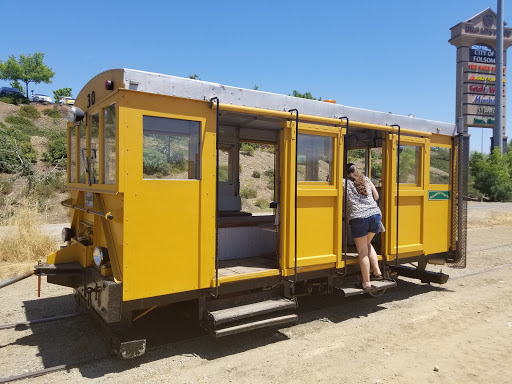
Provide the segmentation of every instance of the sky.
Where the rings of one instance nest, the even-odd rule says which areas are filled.
[[[3,36],[0,42],[0,60],[7,60],[10,55],[45,53],[45,63],[56,73],[51,84],[29,84],[29,91],[53,96],[53,90],[70,86],[75,97],[86,83],[97,74],[112,68],[128,68],[185,77],[196,74],[203,80],[245,88],[258,86],[259,90],[290,95],[295,90],[350,106],[455,123],[456,48],[448,43],[451,27],[470,18],[486,8],[497,10],[497,0],[361,1],[334,0],[314,1],[297,0],[291,1],[166,1],[99,1],[93,0],[77,2],[0,0]],[[471,129],[471,149],[488,152],[492,130]],[[507,136],[512,139],[512,102],[507,108]],[[505,1],[504,19],[512,24],[512,4]],[[0,80],[0,86],[9,86],[6,81]]]

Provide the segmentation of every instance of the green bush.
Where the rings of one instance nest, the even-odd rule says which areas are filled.
[[[255,206],[262,208],[268,208],[269,206],[269,201],[263,198],[256,199]]]
[[[59,111],[55,109],[51,108],[47,108],[43,110],[43,114],[44,114],[47,116],[54,118],[60,118],[62,117]]]
[[[32,174],[33,171],[31,163],[35,161],[37,157],[37,153],[30,143],[30,138],[26,135],[17,130],[11,128],[7,128],[3,123],[0,123],[0,172],[9,173],[13,173],[20,172],[25,175]]]
[[[477,152],[472,152],[470,160],[470,172],[474,179],[474,187],[483,194],[491,201],[507,201],[512,199],[512,153],[507,153],[502,156],[499,147],[493,151],[491,155],[487,156]]]
[[[143,155],[143,173],[149,175],[159,174],[164,175],[168,175],[170,171],[169,163],[167,161],[167,156],[159,151],[153,149],[145,148]]]
[[[48,144],[48,149],[43,155],[44,160],[49,163],[53,165],[59,164],[60,166],[64,166],[66,163],[65,159],[67,158],[67,138],[61,137],[57,137],[50,140]]]
[[[31,121],[25,117],[21,116],[11,115],[5,118],[5,122],[12,125],[23,126],[30,126],[32,127],[36,125]]]
[[[32,121],[22,116],[10,115],[5,118],[5,122],[9,123],[11,125],[11,129],[17,130],[28,136],[44,136],[44,133],[37,127],[35,125]]]
[[[255,148],[248,143],[243,143],[242,145],[241,143],[240,152],[241,154],[249,156],[253,156]]]
[[[256,198],[257,196],[257,190],[251,187],[243,187],[240,192],[241,199],[242,198],[248,199],[252,198]]]
[[[274,177],[275,172],[274,169],[268,169],[264,171],[264,175],[268,177]]]
[[[23,105],[18,111],[18,115],[24,117],[32,119],[40,118],[41,116],[40,112],[33,106],[31,105]]]
[[[0,101],[9,104],[17,105],[24,104],[29,104],[30,100],[22,95],[16,94],[6,96],[0,97]]]
[[[271,189],[269,190],[274,190],[275,187],[274,182],[274,176],[271,176],[269,179],[269,180],[267,184],[267,188]]]
[[[260,172],[256,170],[254,172],[253,170],[252,177],[255,178],[260,178]]]

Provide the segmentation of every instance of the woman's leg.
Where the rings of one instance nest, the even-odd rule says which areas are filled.
[[[362,236],[364,237],[354,238],[354,239],[358,253],[360,267],[362,278],[362,286],[365,288],[371,288],[370,279],[370,264],[368,250],[369,250],[368,243],[368,236]]]
[[[375,235],[374,233],[370,232],[367,236],[368,242],[367,246],[368,246],[369,263],[370,263],[372,272],[373,271],[374,276],[381,276],[382,274],[379,267],[377,255],[375,250],[371,243],[371,241]]]

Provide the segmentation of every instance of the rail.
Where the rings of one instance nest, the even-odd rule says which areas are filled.
[[[113,220],[114,217],[111,212],[104,213],[98,212],[88,208],[81,207],[77,205],[74,205],[65,201],[60,203],[63,205],[69,208],[77,209],[84,212],[89,213],[91,213],[98,216],[103,217],[108,220]]]

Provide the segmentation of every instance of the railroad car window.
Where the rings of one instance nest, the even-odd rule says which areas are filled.
[[[219,148],[219,165],[218,182],[225,182],[232,183],[232,152],[231,148]]]
[[[348,159],[348,163],[354,163],[358,169],[361,174],[366,174],[366,149],[350,149],[349,148],[347,157]]]
[[[90,152],[89,157],[90,171],[91,183],[94,184],[98,183],[99,179],[99,123],[99,113],[95,113],[97,114],[92,115],[90,121],[90,132],[89,136],[90,140],[90,146],[89,144]]]
[[[86,126],[87,125],[83,124],[79,126],[79,151],[80,149],[79,158],[79,183],[87,183],[87,152],[86,139]]]
[[[104,119],[103,142],[103,150],[104,152],[102,157],[103,165],[103,176],[104,184],[115,184],[116,180],[116,104],[113,104],[104,109]]]
[[[76,128],[77,127],[73,126],[70,129],[69,127],[70,137],[69,155],[68,157],[70,164],[70,168],[69,182],[72,183],[76,183],[76,143],[77,145],[76,138]]]
[[[334,140],[332,137],[324,136],[319,136],[307,134],[299,134],[298,141],[297,168],[298,176],[298,181],[331,182],[331,167],[333,155],[333,146]]]
[[[430,158],[430,184],[450,184],[450,149],[442,147],[431,147]]]
[[[143,116],[143,179],[200,179],[200,123],[196,121],[192,121],[159,117]]]
[[[418,171],[420,164],[421,149],[419,146],[407,145],[401,145],[398,151],[399,155],[400,162],[399,173],[399,183],[408,184],[414,184],[418,185],[419,183]]]
[[[376,187],[382,187],[382,148],[370,148],[370,178],[373,183]]]

